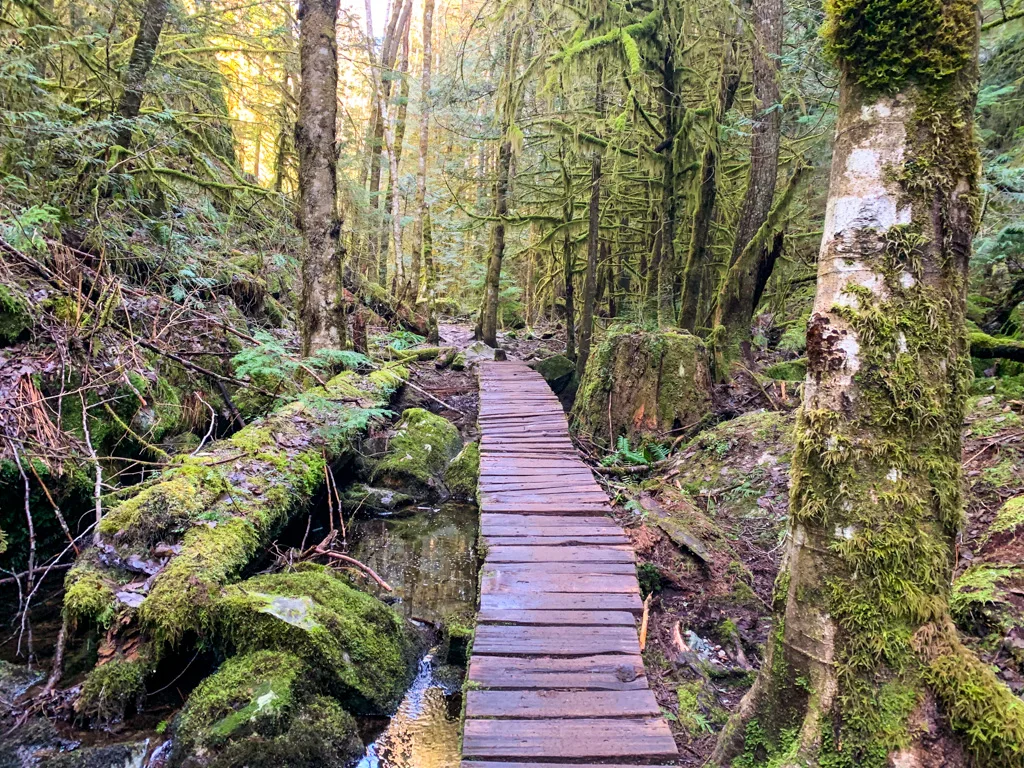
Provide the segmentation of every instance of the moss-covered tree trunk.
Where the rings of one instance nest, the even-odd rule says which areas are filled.
[[[300,322],[303,355],[309,355],[321,349],[339,347],[345,338],[345,316],[342,298],[339,242],[340,224],[337,214],[335,131],[337,108],[337,52],[335,34],[338,7],[333,0],[311,0],[304,3],[300,24],[300,59],[301,79],[298,119],[296,126],[296,146],[299,158],[299,187],[304,250],[302,261],[302,288]]]
[[[751,319],[756,308],[757,291],[756,286],[770,259],[771,251],[762,230],[768,220],[774,198],[779,159],[782,119],[780,100],[780,62],[783,33],[783,0],[753,0],[752,77],[755,97],[748,182],[737,225],[729,268],[718,295],[715,319],[718,353],[724,348],[726,358],[734,357],[741,343],[749,340]]]
[[[960,644],[948,610],[955,537],[962,520],[960,431],[970,374],[964,319],[966,276],[978,200],[978,163],[972,125],[977,79],[978,10],[971,0],[902,3],[891,0],[834,0],[829,7],[828,40],[843,69],[829,199],[819,262],[817,295],[808,330],[808,371],[793,463],[789,539],[776,594],[775,623],[759,677],[719,740],[712,763],[730,766],[741,753],[752,757],[747,764],[857,766],[966,765],[965,752],[980,766],[1020,766],[1024,757],[1024,705]]]
[[[133,122],[140,113],[146,79],[152,64],[169,8],[169,0],[147,0],[143,7],[137,32],[124,79],[124,91],[118,107],[118,113],[122,120],[117,130],[116,141],[120,146],[129,147]]]

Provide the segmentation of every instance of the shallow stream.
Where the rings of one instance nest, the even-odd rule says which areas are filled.
[[[355,520],[349,533],[352,556],[374,569],[394,590],[394,609],[413,620],[438,624],[453,614],[470,614],[475,610],[478,565],[475,548],[478,528],[477,510],[474,506],[449,504],[436,508],[417,508],[412,514]],[[434,648],[420,663],[418,673],[395,715],[389,719],[365,719],[360,725],[368,750],[356,768],[456,768],[459,763],[459,726],[463,669],[446,664]]]

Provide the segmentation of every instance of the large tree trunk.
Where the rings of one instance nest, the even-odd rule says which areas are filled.
[[[580,321],[578,353],[576,364],[578,376],[582,377],[590,352],[598,290],[597,281],[597,273],[600,244],[600,214],[602,163],[601,153],[595,149],[591,162],[591,194],[589,204],[589,220],[586,269],[583,288],[583,301]],[[597,66],[595,101],[595,111],[600,120],[604,118],[603,65],[599,62]]]
[[[741,344],[749,339],[751,321],[756,306],[753,297],[757,275],[769,253],[768,244],[756,237],[768,218],[774,197],[778,167],[781,130],[780,89],[780,64],[783,30],[783,0],[753,0],[753,63],[754,109],[748,182],[736,229],[729,269],[719,292],[714,324],[723,328],[716,331],[716,354],[723,354],[726,359],[733,357]]]
[[[335,0],[309,0],[304,3],[300,24],[300,59],[301,79],[298,120],[296,126],[296,146],[299,157],[299,190],[304,244],[300,322],[303,355],[309,355],[321,349],[341,347],[345,340],[345,309],[341,288],[340,223],[337,216],[335,134],[337,106],[337,54],[335,34],[337,7]]]
[[[426,242],[429,237],[428,206],[426,198],[427,178],[427,160],[429,145],[431,69],[433,52],[432,45],[432,29],[434,6],[434,0],[424,0],[423,19],[423,59],[421,77],[421,83],[419,141],[419,153],[417,171],[416,214],[418,221],[419,242],[414,245],[409,284],[411,300],[415,305],[420,293],[421,271],[427,267]]]
[[[720,738],[712,762],[724,766],[745,750],[778,756],[772,765],[965,766],[964,747],[977,765],[1019,766],[1024,749],[1024,707],[960,641],[949,617],[948,597],[955,558],[955,538],[963,520],[960,433],[971,375],[964,318],[968,260],[978,209],[978,161],[972,123],[977,81],[978,8],[970,2],[950,3],[914,40],[916,61],[949,56],[944,67],[897,75],[862,36],[864,11],[901,13],[897,2],[858,1],[830,7],[831,46],[845,53],[828,204],[819,261],[817,294],[808,329],[808,369],[793,461],[789,535],[775,601],[775,625],[758,678]],[[899,48],[904,30],[897,25],[881,43]],[[947,23],[957,30],[952,56],[943,37]]]
[[[133,123],[140,113],[146,79],[152,64],[169,8],[169,0],[146,0],[142,12],[124,80],[124,90],[118,109],[121,120],[116,133],[116,141],[120,146],[128,147],[130,143]]]

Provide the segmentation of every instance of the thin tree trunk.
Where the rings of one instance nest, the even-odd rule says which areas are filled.
[[[118,108],[118,113],[121,119],[117,129],[116,141],[120,146],[128,147],[131,141],[133,123],[140,113],[146,79],[152,64],[169,8],[169,0],[146,0],[142,12],[124,80],[124,90]]]
[[[402,300],[406,291],[406,282],[401,244],[401,198],[397,193],[397,183],[404,141],[409,89],[408,75],[410,46],[411,14],[404,12],[400,24],[398,39],[401,49],[401,57],[397,73],[401,81],[397,98],[388,111],[391,116],[390,135],[386,149],[389,163],[389,177],[384,209],[387,213],[381,235],[381,260],[386,262],[389,257],[388,228],[393,242],[393,295]]]
[[[425,268],[425,238],[429,236],[424,228],[428,213],[428,206],[426,198],[427,184],[427,161],[429,142],[431,70],[433,53],[432,46],[432,32],[434,5],[434,0],[424,0],[423,19],[423,59],[421,75],[420,119],[419,132],[419,154],[417,172],[416,214],[418,221],[419,242],[413,247],[413,257],[410,273],[410,291],[413,303],[419,298],[421,269]]]
[[[300,20],[300,58],[301,80],[298,120],[296,126],[296,145],[299,157],[299,183],[302,226],[305,246],[302,263],[301,331],[303,355],[309,355],[321,349],[341,347],[345,340],[345,318],[342,297],[339,243],[340,223],[337,217],[335,134],[337,106],[337,53],[335,35],[337,8],[335,0],[306,0]]]
[[[708,138],[701,162],[701,178],[691,225],[690,241],[683,273],[683,282],[680,303],[679,326],[684,330],[695,332],[701,305],[701,288],[710,260],[707,248],[717,198],[718,186],[719,126],[731,108],[740,82],[740,73],[736,65],[736,54],[737,38],[733,38],[725,53],[720,76],[717,105],[711,123],[711,134]]]
[[[830,6],[831,43],[855,57],[844,59],[828,204],[818,267],[817,295],[808,328],[808,368],[791,469],[790,521],[782,572],[776,584],[775,624],[757,680],[722,734],[710,763],[725,767],[746,750],[775,751],[774,765],[1017,766],[1024,751],[1024,709],[1017,698],[960,642],[948,610],[956,540],[963,519],[961,431],[971,374],[964,320],[968,265],[977,216],[979,162],[972,128],[977,81],[978,8],[973,3],[950,4],[942,21],[958,29],[956,65],[938,74],[933,68],[902,75],[862,51],[861,3]],[[922,60],[949,53],[942,35],[915,37]],[[880,78],[884,88],[868,88]]]
[[[779,60],[781,56],[783,29],[783,0],[753,0],[753,81],[755,102],[748,183],[737,224],[729,268],[718,295],[715,319],[716,354],[725,362],[735,357],[741,344],[749,341],[751,320],[756,306],[753,302],[754,286],[757,276],[769,254],[769,243],[754,239],[768,218],[774,198],[778,168],[781,127]],[[724,375],[726,371],[718,370],[718,375]]]
[[[505,247],[505,218],[508,212],[508,200],[509,180],[512,150],[511,142],[506,137],[500,146],[498,158],[497,177],[495,188],[495,215],[497,219],[493,229],[492,249],[485,280],[485,295],[481,314],[480,333],[481,339],[491,347],[497,347],[497,320],[500,280]]]
[[[577,375],[582,378],[590,352],[593,329],[595,306],[597,299],[597,273],[599,249],[602,160],[600,152],[595,150],[592,157],[591,168],[591,194],[589,204],[589,221],[586,271],[584,278],[582,311],[580,320],[578,354],[576,365]],[[599,62],[597,66],[595,100],[595,111],[599,118],[604,118],[603,75],[603,65]]]

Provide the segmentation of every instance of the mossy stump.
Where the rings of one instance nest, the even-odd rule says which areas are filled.
[[[700,339],[689,334],[670,330],[653,332],[624,327],[610,330],[595,349],[580,384],[572,414],[574,426],[580,431],[596,439],[611,443],[622,434],[631,440],[668,437],[678,430],[699,423],[711,410],[711,378],[708,352]]]

